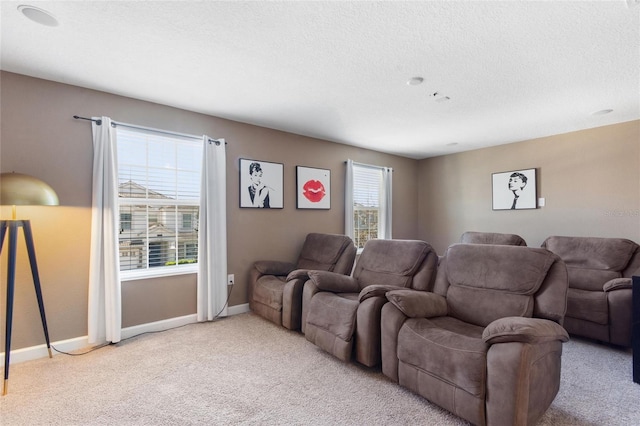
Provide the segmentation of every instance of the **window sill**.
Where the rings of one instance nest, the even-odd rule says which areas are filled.
[[[190,264],[192,265],[187,265],[171,267],[162,267],[136,271],[123,271],[120,273],[121,277],[121,282],[139,280],[153,278],[164,277],[188,274],[194,274],[198,272],[198,264]]]

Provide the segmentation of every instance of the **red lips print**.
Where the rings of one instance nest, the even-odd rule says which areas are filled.
[[[316,180],[308,180],[303,186],[303,194],[310,202],[315,203],[320,202],[324,197],[326,195],[324,186],[320,181]]]

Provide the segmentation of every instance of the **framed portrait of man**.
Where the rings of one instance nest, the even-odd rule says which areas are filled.
[[[493,210],[510,210],[533,209],[537,208],[536,168],[531,169],[517,170],[492,174],[492,204]]]
[[[239,166],[240,180],[240,208],[276,209],[283,209],[283,164],[257,160],[245,159],[241,158]]]

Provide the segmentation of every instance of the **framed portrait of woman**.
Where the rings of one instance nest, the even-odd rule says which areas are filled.
[[[493,210],[510,210],[533,209],[537,208],[536,169],[532,168],[533,169],[517,170],[492,174],[492,204]]]
[[[239,166],[240,180],[240,208],[283,209],[283,164],[264,161],[241,158]]]

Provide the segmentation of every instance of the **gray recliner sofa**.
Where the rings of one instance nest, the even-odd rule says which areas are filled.
[[[619,238],[552,236],[543,241],[542,246],[555,253],[563,259],[567,266],[569,278],[569,287],[567,309],[564,325],[569,333],[629,348],[632,342],[632,289],[631,276],[640,274],[640,246],[631,240]]]
[[[350,361],[355,354],[355,360],[364,365],[371,367],[378,365],[381,361],[380,348],[380,316],[382,306],[387,303],[386,292],[393,289],[409,288],[418,291],[428,291],[432,289],[438,262],[438,257],[434,249],[426,242],[415,240],[368,240],[356,263],[352,276],[341,276],[332,272],[316,271],[309,272],[309,282],[305,285],[303,303],[308,312],[306,318],[305,335],[308,340],[343,361]]]
[[[276,324],[292,330],[297,330],[301,329],[302,299],[303,288],[308,280],[308,270],[320,270],[329,271],[339,275],[349,275],[352,270],[356,254],[356,248],[352,240],[347,235],[315,233],[310,233],[306,237],[296,263],[272,260],[256,261],[250,271],[249,288],[249,304],[252,311]]]
[[[477,425],[530,425],[535,423],[549,407],[559,390],[561,365],[562,343],[568,340],[568,334],[561,325],[565,313],[568,284],[565,264],[558,256],[542,248],[500,245],[456,244],[449,248],[440,263],[433,292],[422,292],[410,290],[395,290],[387,293],[388,303],[383,307],[381,317],[382,371],[389,378],[451,412]]]

